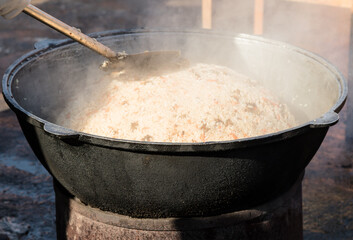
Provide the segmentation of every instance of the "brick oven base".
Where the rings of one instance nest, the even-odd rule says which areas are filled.
[[[65,239],[86,240],[92,239],[97,240],[122,239],[126,240],[133,239],[168,239],[172,240],[201,239],[239,239],[254,240],[275,239],[298,240],[303,239],[302,200],[301,176],[290,190],[275,199],[257,207],[245,210],[209,217],[145,219],[134,218],[100,210],[83,204],[78,199],[71,196],[56,182],[54,181],[55,192],[56,196],[56,210],[57,238],[61,240]]]

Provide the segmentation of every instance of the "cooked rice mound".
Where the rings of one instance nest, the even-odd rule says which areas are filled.
[[[197,64],[177,71],[156,75],[152,75],[124,72],[117,72],[98,81],[90,88],[83,90],[83,95],[75,97],[66,110],[62,113],[58,123],[69,128],[86,133],[120,139],[161,142],[198,142],[232,140],[262,135],[279,131],[292,127],[297,123],[287,106],[279,102],[273,94],[252,80],[226,67],[207,64]],[[98,90],[101,85],[106,87]]]

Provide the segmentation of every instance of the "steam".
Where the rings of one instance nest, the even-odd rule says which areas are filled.
[[[122,36],[119,41],[109,41],[103,42],[116,51],[125,51],[129,54],[147,51],[174,50],[181,50],[184,57],[193,62],[213,63],[231,68],[258,81],[278,94],[280,98],[305,112],[303,119],[312,119],[326,112],[336,100],[337,96],[333,96],[321,102],[320,98],[325,95],[332,95],[332,90],[338,87],[332,82],[330,73],[325,72],[315,65],[312,69],[302,72],[301,66],[308,65],[305,59],[297,59],[292,56],[284,57],[275,57],[258,47],[244,47],[235,40],[227,40],[207,35],[203,38],[192,35],[177,34],[171,37],[162,32],[138,37]],[[254,34],[255,26],[261,26],[257,32],[268,38],[282,41],[294,44],[314,52],[326,52],[320,46],[323,42],[336,43],[343,40],[332,35],[333,29],[322,28],[318,21],[334,21],[328,11],[327,6],[300,3],[291,1],[278,0],[268,1],[238,1],[213,0],[212,5],[212,30],[220,32],[243,33]],[[52,57],[52,62],[44,60],[38,63],[39,72],[32,71],[33,78],[41,79],[42,70],[52,72],[47,76],[61,76],[53,81],[56,89],[61,89],[53,97],[57,99],[56,103],[47,104],[46,109],[63,109],[70,106],[70,101],[73,97],[81,99],[83,103],[87,97],[91,99],[103,92],[104,84],[101,88],[94,84],[105,75],[98,67],[105,59],[79,45],[72,50],[64,50]],[[164,0],[142,1],[132,0],[137,21],[137,27],[159,28],[202,29],[202,1],[174,0]],[[32,103],[21,102],[25,105],[39,106],[49,101],[53,86],[46,86],[38,84],[38,89],[49,89],[47,94],[35,93],[32,97]],[[43,119],[55,120],[55,112],[51,113],[34,108],[33,112],[43,115]],[[326,38],[313,38],[313,32],[323,33]],[[329,60],[335,62],[335,55],[331,52],[327,52]],[[307,76],[316,74],[312,83],[306,82]],[[85,87],[90,87],[89,91],[85,91],[85,95],[80,95]],[[254,8],[256,3],[263,3],[262,8]],[[33,86],[23,86],[23,96],[28,88]],[[303,86],[313,92],[302,92]],[[92,92],[92,96],[87,96],[87,92]],[[307,102],[312,102],[312,106],[307,106]],[[292,57],[292,63],[287,62]],[[322,89],[322,83],[327,84]],[[295,95],[295,90],[301,93]],[[310,99],[316,95],[316,99]]]
[[[325,40],[312,38],[312,32],[322,30],[317,28],[317,22],[322,21],[325,10],[327,11],[327,6],[308,4],[289,1],[265,1],[261,0],[251,1],[212,1],[211,8],[212,15],[208,16],[211,21],[212,30],[220,32],[245,33],[251,34],[256,33],[271,39],[279,40],[303,47],[312,45],[311,51],[318,52],[323,49],[316,48],[320,42]],[[283,86],[282,82],[279,88],[273,86],[284,80],[283,75],[275,76],[267,70],[276,71],[276,66],[284,64],[270,58],[265,58],[267,62],[261,63],[266,69],[261,67],[262,71],[251,69],[247,66],[236,66],[240,65],[246,65],[247,51],[241,52],[242,58],[234,60],[231,55],[237,51],[228,43],[214,39],[207,39],[208,43],[196,43],[195,39],[191,38],[183,42],[183,55],[192,61],[199,61],[224,65],[240,71],[244,74],[250,74],[255,79],[278,93],[288,103],[293,103],[306,106],[305,102],[298,102],[298,96],[290,91],[296,91],[303,86]],[[139,20],[138,25],[142,27],[157,28],[200,29],[205,26],[202,9],[202,4],[209,3],[211,0],[195,1],[155,0],[137,4],[136,16]],[[179,45],[167,38],[163,41],[156,41],[152,38],[144,38],[131,45],[124,43],[114,47],[116,51],[126,50],[127,53],[136,53],[145,51],[164,50],[180,50],[173,47]],[[294,73],[297,69],[286,63],[287,73]],[[287,99],[285,95],[292,95],[293,99]],[[266,80],[262,75],[272,80]],[[208,46],[210,40],[212,47]],[[89,76],[98,75],[90,73]],[[162,33],[160,38],[164,38]],[[196,44],[200,45],[195,48]]]
[[[196,1],[182,0],[155,0],[140,2],[136,11],[137,27],[160,28],[201,29],[203,25],[202,12],[202,3],[212,1],[212,30],[222,32],[243,33],[261,35],[267,38],[286,42],[321,55],[336,65],[348,59],[348,51],[340,46],[346,45],[349,40],[350,22],[350,13],[351,1],[296,0],[256,0],[252,1],[236,0],[231,1],[225,0],[200,0]],[[347,22],[348,24],[337,27],[337,21]],[[347,75],[347,67],[344,65],[342,71]],[[332,52],[331,48],[337,50]],[[342,37],[342,32],[346,34]],[[328,43],[331,47],[327,48]]]

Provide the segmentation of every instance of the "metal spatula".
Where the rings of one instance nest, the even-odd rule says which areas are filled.
[[[108,59],[108,61],[105,61],[102,65],[103,70],[114,70],[118,68],[123,68],[127,66],[145,67],[158,65],[159,63],[164,64],[171,62],[175,62],[179,61],[180,57],[180,51],[161,51],[145,52],[134,54],[127,54],[124,52],[116,52],[94,39],[84,34],[79,30],[66,24],[43,11],[33,5],[29,4],[23,11],[23,12],[47,25],[57,31],[69,37],[85,46],[102,55]]]

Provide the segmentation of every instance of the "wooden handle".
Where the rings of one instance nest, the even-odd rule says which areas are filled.
[[[211,29],[212,27],[212,0],[202,0],[202,27],[206,29]]]
[[[254,3],[254,34],[257,35],[261,35],[263,34],[263,30],[264,12],[264,0],[255,0]]]
[[[57,19],[36,7],[30,4],[23,10],[23,12],[47,25],[57,31],[63,34],[76,41],[98,53],[109,59],[115,58],[117,54],[112,50],[99,42],[97,40],[90,37],[84,34],[76,28],[72,27]]]

